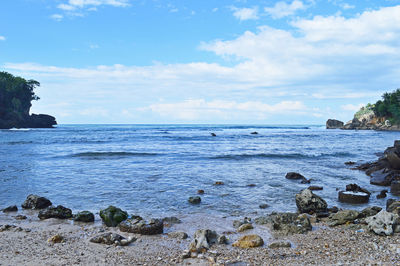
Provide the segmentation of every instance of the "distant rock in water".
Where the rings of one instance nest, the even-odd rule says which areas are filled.
[[[326,129],[341,129],[344,125],[345,124],[341,121],[334,119],[328,119],[326,123]]]

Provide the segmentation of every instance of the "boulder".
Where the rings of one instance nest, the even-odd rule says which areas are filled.
[[[370,206],[372,207],[368,207],[362,210],[359,216],[359,218],[362,218],[376,215],[378,213],[382,210],[382,208],[377,206]]]
[[[162,234],[163,232],[163,224],[162,220],[156,219],[150,219],[147,223],[145,220],[133,219],[129,219],[119,223],[118,227],[119,227],[120,231],[144,235],[151,235]]]
[[[133,238],[131,237],[127,239],[124,237],[120,235],[115,233],[108,232],[94,237],[89,240],[90,242],[95,243],[110,245],[123,246],[130,245],[128,244],[136,240],[136,238]]]
[[[238,229],[238,232],[243,232],[247,230],[253,229],[254,228],[252,224],[248,223],[246,224],[241,225]]]
[[[300,215],[296,213],[278,213],[274,212],[269,215],[261,217],[256,218],[255,221],[256,224],[267,225],[275,232],[284,235],[298,234],[305,233],[312,230],[311,222],[306,214],[302,214]]]
[[[241,220],[234,220],[233,222],[233,226],[234,228],[238,228],[243,225],[246,224],[251,224],[251,218],[245,217]]]
[[[400,195],[400,181],[396,180],[394,181],[392,181],[390,187],[390,193],[394,195]]]
[[[312,213],[325,212],[327,209],[327,204],[325,200],[324,200],[319,196],[314,194],[311,190],[307,189],[303,189],[300,194],[296,194],[296,205],[300,213]]]
[[[39,218],[43,220],[44,219],[54,218],[61,219],[65,219],[72,218],[72,213],[71,209],[65,207],[61,205],[56,206],[58,207],[49,207],[40,211],[38,215]]]
[[[388,199],[386,205],[386,211],[391,212],[395,211],[398,208],[400,208],[400,201],[397,201],[393,199]]]
[[[334,119],[328,119],[326,123],[326,129],[339,129],[343,127],[344,125],[345,124],[341,121]]]
[[[7,207],[2,210],[4,213],[11,212],[17,212],[18,210],[17,206],[15,205]]]
[[[306,179],[304,176],[299,173],[293,172],[288,172],[285,177],[286,179],[290,179],[294,180],[303,179],[303,180]]]
[[[374,172],[370,173],[371,178],[370,180],[370,184],[381,186],[390,186],[391,183],[393,178],[392,177],[390,173],[385,172],[385,169],[381,169],[383,170],[378,170]]]
[[[243,236],[231,245],[235,247],[246,248],[250,248],[262,246],[264,243],[263,239],[260,236],[256,235],[245,235],[247,236]]]
[[[95,218],[93,213],[89,211],[81,211],[74,215],[74,221],[85,222],[94,222]]]
[[[41,196],[30,194],[27,198],[23,203],[21,206],[25,209],[43,209],[48,207],[52,205],[51,201],[44,197],[39,197]]]
[[[394,148],[390,148],[385,151],[385,155],[392,169],[400,170],[400,158],[395,148],[393,147]]]
[[[354,210],[342,210],[330,215],[328,224],[331,226],[335,226],[345,224],[349,222],[353,223],[354,220],[358,218],[359,214],[359,212]]]
[[[114,206],[109,206],[108,208],[101,210],[100,211],[100,216],[105,225],[109,227],[115,227],[121,222],[127,219],[128,217],[128,213]]]
[[[189,197],[188,202],[192,204],[200,204],[201,200],[202,199],[198,196],[193,196],[195,197]]]
[[[203,252],[209,249],[210,249],[211,245],[216,244],[218,240],[218,234],[214,231],[206,229],[202,229],[196,231],[193,238],[193,241],[190,243],[189,248],[191,252]]]
[[[389,191],[385,190],[383,190],[376,196],[378,200],[379,199],[386,198],[387,196],[387,192]]]
[[[356,184],[350,184],[346,185],[346,191],[359,192],[363,192],[369,195],[372,194],[369,191],[363,188]]]
[[[366,218],[366,221],[368,225],[368,229],[376,234],[381,235],[393,235],[394,231],[394,226],[395,222],[398,217],[398,215],[382,210],[378,214]]]

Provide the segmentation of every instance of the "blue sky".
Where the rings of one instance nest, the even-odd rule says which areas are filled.
[[[244,123],[267,124],[322,124],[329,118],[337,118],[345,121],[350,120],[357,109],[364,104],[378,100],[383,92],[400,88],[400,0],[363,1],[319,0],[256,1],[248,0],[226,1],[188,0],[184,1],[152,0],[2,0],[0,4],[0,70],[42,82],[36,93],[42,98],[33,104],[32,112],[54,114],[59,123]]]

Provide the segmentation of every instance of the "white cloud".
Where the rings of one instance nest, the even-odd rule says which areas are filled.
[[[267,13],[273,18],[277,19],[292,15],[296,13],[297,11],[306,9],[307,7],[303,2],[298,0],[294,0],[292,3],[288,4],[286,2],[282,1],[278,2],[272,7],[265,7],[264,10]]]
[[[0,35],[0,41],[5,41],[7,39],[5,37]]]
[[[58,3],[57,8],[63,10],[67,16],[80,16],[84,16],[84,13],[89,11],[97,11],[97,7],[102,6],[125,7],[129,6],[129,0],[69,0],[64,3],[59,4]],[[57,20],[59,20],[58,21],[62,19],[55,17],[57,18],[52,18]],[[57,14],[52,16],[62,16]]]
[[[347,3],[345,3],[341,5],[342,8],[346,10],[349,9],[353,9],[356,7],[353,5],[351,5]]]
[[[234,11],[233,14],[236,18],[242,21],[249,20],[254,20],[259,19],[258,12],[258,7],[247,8],[243,8],[231,7],[231,10]]]
[[[89,48],[93,50],[94,49],[98,49],[100,46],[96,44],[91,44],[90,43]]]
[[[359,110],[360,110],[361,107],[365,106],[365,104],[360,104],[356,105],[352,104],[348,104],[344,105],[341,105],[341,109],[346,111],[350,111],[355,112]]]
[[[63,15],[59,14],[54,14],[50,16],[51,18],[57,21],[61,21],[64,17]]]

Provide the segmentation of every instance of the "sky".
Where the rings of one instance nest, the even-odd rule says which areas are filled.
[[[331,117],[347,122],[362,105],[379,100],[384,92],[392,91],[400,87],[400,0],[286,0],[282,1],[222,0],[0,0],[0,70],[40,82],[41,86],[35,90],[41,99],[33,103],[31,112],[55,115],[59,124],[91,123],[114,124],[124,123],[135,124],[175,123],[240,124],[323,124]]]

